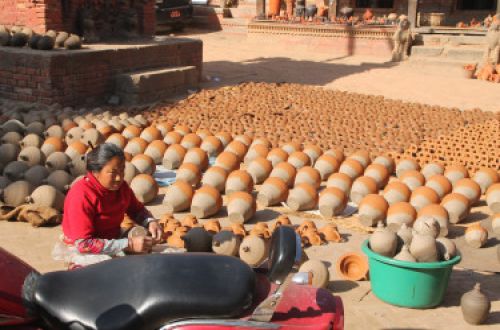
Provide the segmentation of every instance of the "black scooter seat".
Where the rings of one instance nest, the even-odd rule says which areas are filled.
[[[251,268],[238,258],[204,253],[134,256],[111,260],[76,270],[54,272],[43,275],[36,281],[34,299],[41,315],[51,328],[80,329],[157,329],[172,320],[186,318],[230,318],[239,316],[251,305],[255,286],[255,275]]]

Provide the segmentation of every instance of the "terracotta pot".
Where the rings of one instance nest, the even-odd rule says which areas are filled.
[[[177,125],[175,125],[174,130],[176,132],[183,136],[185,136],[193,132],[191,130],[188,126],[179,124]]]
[[[386,223],[389,228],[395,228],[399,229],[402,224],[406,224],[409,228],[412,226],[417,216],[417,212],[411,204],[407,202],[400,202],[390,205],[387,211],[387,216]]]
[[[259,191],[257,197],[257,201],[263,206],[267,207],[276,205],[286,201],[288,194],[288,187],[286,183],[282,179],[275,177],[270,177],[264,182]]]
[[[208,137],[204,138],[201,144],[200,148],[206,152],[209,156],[216,156],[222,152],[223,148],[222,142],[216,137],[214,136],[206,136]]]
[[[42,207],[46,207],[55,209],[59,211],[62,211],[64,205],[64,201],[65,197],[63,193],[59,191],[55,188],[49,185],[41,185],[34,190],[29,197],[26,198],[26,202]]]
[[[203,226],[205,230],[214,234],[220,232],[221,230],[221,226],[219,221],[215,219],[211,220],[209,220],[205,222]]]
[[[359,150],[349,156],[348,159],[353,159],[357,161],[365,168],[371,163],[370,155],[368,151],[364,150]]]
[[[453,193],[458,193],[463,195],[468,198],[469,202],[471,206],[477,203],[481,196],[481,190],[480,186],[476,182],[468,178],[464,178],[459,180],[454,184]]]
[[[478,223],[476,223],[467,227],[466,231],[465,232],[465,240],[468,245],[474,248],[479,248],[483,247],[486,243],[488,239],[488,231],[484,228]]]
[[[402,182],[407,185],[410,189],[412,191],[422,186],[424,186],[425,182],[425,178],[421,173],[416,170],[405,170],[402,172],[404,173],[399,176],[401,182]]]
[[[343,148],[339,147],[338,148],[334,148],[330,149],[325,152],[324,151],[324,155],[329,155],[335,157],[339,163],[343,162],[345,158],[344,155]]]
[[[224,150],[226,152],[230,152],[236,155],[239,161],[243,160],[246,154],[247,150],[247,146],[243,143],[239,141],[233,140],[232,142],[228,144]]]
[[[177,171],[176,175],[176,179],[179,180],[184,181],[192,185],[192,186],[196,186],[200,183],[201,179],[201,171],[198,165],[190,163],[183,163],[179,168]]]
[[[390,205],[400,202],[407,202],[410,200],[411,192],[407,185],[399,181],[393,181],[386,186],[383,192],[384,197]]]
[[[364,176],[370,177],[374,179],[377,183],[378,189],[383,189],[387,183],[387,182],[389,178],[389,173],[386,167],[381,164],[370,164],[366,169],[364,173]]]
[[[183,163],[188,163],[195,164],[201,170],[199,171],[204,171],[208,168],[209,162],[207,153],[200,148],[192,148],[187,151],[183,160]]]
[[[422,168],[421,172],[424,176],[426,180],[428,180],[435,175],[443,175],[445,168],[442,164],[436,163],[428,163]]]
[[[124,152],[131,154],[133,156],[135,156],[139,154],[143,154],[146,149],[148,145],[147,141],[139,137],[137,137],[129,140],[125,148],[124,147]]]
[[[353,252],[349,252],[340,256],[336,263],[336,268],[337,274],[341,276],[341,278],[352,281],[356,281],[365,280],[368,278],[368,262],[365,256],[358,253]]]
[[[247,164],[251,162],[257,158],[264,158],[268,156],[269,150],[267,147],[261,144],[255,144],[257,145],[252,145],[245,156],[244,161]]]
[[[232,140],[232,135],[228,132],[220,132],[215,135],[215,136],[220,140],[223,145],[224,149]]]
[[[221,209],[222,205],[222,199],[220,194],[218,190],[210,186],[203,186],[198,190],[196,191],[193,197],[191,205],[191,213],[199,219],[203,219],[215,214]]]
[[[301,168],[297,171],[297,174],[294,181],[294,186],[296,186],[302,183],[306,183],[310,184],[316,188],[317,189],[320,187],[321,183],[321,177],[318,171],[310,166],[306,166]]]
[[[334,187],[339,189],[345,193],[347,195],[349,195],[351,189],[352,183],[352,178],[347,175],[343,173],[335,173],[331,175],[330,175],[327,182],[327,188],[329,188]]]
[[[457,253],[457,251],[455,243],[451,240],[444,237],[438,237],[436,240],[438,251],[440,261],[441,260],[449,260],[455,257]]]
[[[179,133],[174,131],[167,133],[164,138],[163,141],[168,145],[180,144],[182,140],[183,136]]]
[[[308,260],[299,267],[299,272],[310,273],[312,277],[312,281],[311,285],[316,288],[326,288],[329,282],[330,276],[327,266],[323,262],[319,260]]]
[[[297,151],[289,155],[287,162],[292,165],[298,170],[303,167],[311,165],[310,164],[310,159],[308,155],[301,151]]]
[[[10,183],[2,192],[2,196],[1,197],[4,203],[8,206],[16,207],[26,202],[26,198],[31,194],[34,188],[29,182],[22,180]]]
[[[289,156],[287,152],[280,148],[273,148],[268,154],[266,158],[272,163],[273,167],[276,167],[279,163],[284,162],[286,162]]]
[[[320,173],[321,179],[322,181],[326,180],[329,176],[335,172],[337,172],[340,166],[340,164],[336,158],[330,155],[321,155],[316,161],[314,165],[314,168]]]
[[[410,204],[418,211],[424,207],[431,204],[435,204],[439,203],[439,197],[437,193],[432,189],[424,186],[425,187],[420,187],[414,190],[410,198]]]
[[[185,149],[189,149],[198,147],[201,145],[202,141],[202,140],[197,134],[193,133],[189,133],[183,137],[180,143]]]
[[[419,165],[415,160],[411,159],[403,159],[398,162],[396,168],[396,173],[397,177],[401,179],[401,177],[404,173],[405,172],[410,170],[413,171],[417,171],[421,170]]]
[[[482,168],[476,172],[473,177],[473,180],[477,183],[478,183],[481,188],[481,192],[482,194],[486,193],[486,192],[491,185],[496,183],[499,181],[499,177],[497,173],[494,169],[488,168]]]
[[[365,226],[373,226],[380,221],[384,221],[386,217],[389,206],[386,200],[381,196],[377,194],[368,194],[360,201],[358,209],[359,218],[361,223]]]
[[[155,140],[149,144],[144,153],[146,155],[152,158],[155,164],[158,165],[162,163],[163,158],[164,154],[167,149],[167,145],[164,141],[160,140]]]
[[[95,147],[105,142],[106,137],[95,128],[90,128],[85,130],[82,136],[81,141],[83,143],[87,146],[90,147]]]
[[[212,241],[212,249],[216,254],[232,256],[237,256],[241,242],[241,238],[237,235],[231,231],[223,230],[213,236]]]
[[[164,154],[162,162],[162,165],[166,168],[170,170],[178,169],[179,167],[182,163],[186,153],[186,149],[179,144],[174,144],[167,148],[167,149]]]
[[[396,254],[397,242],[397,235],[393,232],[383,226],[383,222],[379,221],[376,229],[370,237],[369,242],[370,249],[374,252],[387,257],[392,258]]]
[[[263,157],[259,157],[252,160],[249,164],[247,168],[247,172],[251,175],[253,180],[255,184],[261,184],[264,180],[268,178],[270,174],[273,169],[270,161]]]
[[[215,188],[220,192],[224,192],[226,182],[228,174],[227,174],[226,170],[221,167],[216,166],[212,166],[205,172],[201,181],[202,185],[209,185]]]
[[[231,225],[231,229],[233,233],[241,239],[246,236],[247,236],[247,233],[243,225],[243,224],[236,223],[232,223]]]
[[[139,174],[130,182],[130,187],[139,201],[146,204],[153,200],[158,195],[159,187],[158,185],[152,176],[147,174]]]
[[[489,187],[486,193],[486,198],[487,204],[490,209],[493,213],[500,213],[500,183],[495,183]]]
[[[294,154],[292,153],[298,152],[302,150],[302,147],[300,143],[296,142],[287,142],[281,146],[281,149],[285,151],[289,155]]]
[[[376,181],[372,178],[363,176],[356,179],[353,183],[350,192],[350,200],[358,205],[364,197],[370,194],[374,194],[378,192],[377,187]]]
[[[239,159],[234,153],[225,151],[218,155],[215,162],[215,166],[219,166],[225,170],[229,173],[239,168]]]
[[[155,173],[156,167],[155,162],[151,157],[144,154],[139,154],[135,156],[134,156],[131,162],[136,168],[137,169],[139,173],[153,175],[154,171]]]
[[[225,189],[226,195],[229,195],[234,192],[240,191],[244,191],[250,193],[253,191],[254,184],[252,178],[248,172],[243,170],[238,170],[230,173],[227,179]]]
[[[444,237],[448,235],[449,218],[448,211],[442,206],[438,204],[430,204],[421,208],[418,213],[417,218],[418,219],[426,217],[430,217],[438,221],[440,227],[440,231],[439,235]]]
[[[315,164],[316,161],[322,154],[323,153],[321,148],[316,145],[310,144],[304,146],[303,152],[309,156],[311,165]]]
[[[491,220],[491,225],[494,233],[498,235],[499,233],[500,235],[500,213],[492,215]]]
[[[452,184],[453,187],[457,181],[464,178],[468,178],[469,177],[468,170],[462,165],[452,165],[446,167],[444,174]]]
[[[181,223],[182,225],[183,226],[191,228],[200,226],[199,222],[197,218],[191,214],[187,214],[183,219]]]
[[[184,181],[176,181],[173,185],[169,186],[166,191],[165,196],[162,204],[166,207],[166,212],[170,213],[174,213],[184,211],[190,208],[192,199],[194,194],[192,186],[188,183]]]
[[[161,122],[156,124],[156,128],[160,131],[163,137],[165,137],[168,132],[172,131],[174,126],[172,123],[165,121]]]
[[[122,131],[122,135],[127,139],[129,140],[140,136],[142,130],[138,127],[133,125],[129,125]]]
[[[282,179],[289,187],[292,187],[295,181],[295,179],[297,172],[296,168],[291,164],[287,162],[282,162],[277,164],[271,172],[269,176],[270,178],[274,178],[273,177]]]
[[[322,191],[319,197],[319,209],[321,214],[325,217],[331,217],[339,215],[343,212],[347,204],[347,197],[345,193],[339,189],[334,187],[330,187]]]
[[[343,241],[343,240],[335,225],[333,224],[327,224],[318,231],[322,240],[329,242],[333,242],[338,243]]]
[[[292,210],[297,211],[309,210],[313,209],[317,206],[318,202],[318,195],[315,187],[311,185],[306,183],[302,183],[294,187],[289,193],[287,200],[287,204]]]
[[[238,135],[234,137],[234,141],[237,141],[242,143],[248,148],[252,143],[252,138],[249,136],[244,134],[242,135]]]
[[[431,188],[436,192],[440,199],[441,198],[442,198],[448,194],[452,191],[452,187],[451,182],[443,175],[437,174],[428,179],[428,180],[425,185],[427,187]]]
[[[461,308],[464,319],[467,323],[474,325],[478,325],[483,323],[487,318],[490,311],[491,305],[490,301],[487,296],[482,293],[480,289],[480,284],[476,282],[474,289],[464,294],[461,298]]]
[[[435,238],[429,235],[424,235],[414,234],[410,247],[410,253],[416,258],[418,262],[434,262],[438,261],[438,251],[436,242]]]
[[[390,176],[394,171],[395,169],[395,163],[393,159],[391,157],[387,156],[377,156],[374,160],[372,164],[379,164],[384,166],[387,170]]]
[[[125,138],[122,134],[118,133],[113,133],[115,134],[112,134],[107,138],[105,142],[114,144],[123,150],[127,144],[128,142],[127,138]]]
[[[362,164],[358,161],[354,159],[346,159],[341,165],[339,169],[339,173],[343,173],[349,176],[353,180],[360,176],[361,176],[364,171]]]
[[[255,215],[256,209],[256,202],[254,198],[250,193],[241,191],[237,191],[230,195],[228,199],[227,207],[229,220],[232,222],[240,223],[244,223],[251,219]]]
[[[441,202],[441,206],[442,206],[447,210],[449,217],[449,221],[454,224],[460,222],[467,217],[470,211],[470,207],[468,199],[464,196],[460,194],[455,193],[451,193],[444,197]]]
[[[245,236],[240,245],[239,252],[240,259],[252,267],[256,267],[260,265],[266,258],[268,254],[268,245],[264,239],[255,235]]]

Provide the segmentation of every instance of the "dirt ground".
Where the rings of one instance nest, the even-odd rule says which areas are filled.
[[[391,98],[466,109],[478,107],[484,110],[500,111],[498,99],[500,85],[480,81],[466,80],[459,77],[459,73],[450,74],[444,69],[435,70],[416,66],[409,63],[395,65],[376,58],[336,58],[334,54],[315,51],[304,46],[287,47],[278,41],[222,32],[201,34],[196,31],[186,31],[185,35],[201,38],[204,42],[204,87],[214,87],[252,80],[274,82],[285,81],[365,93],[382,95]],[[342,253],[349,251],[360,251],[360,244],[368,238],[368,234],[356,229],[354,217],[336,222],[347,242],[308,248],[306,252],[310,258],[319,258],[328,264],[331,275],[329,289],[344,300],[346,329],[475,329],[463,320],[460,309],[460,296],[471,289],[475,282],[480,282],[484,291],[492,301],[492,309],[484,329],[495,329],[500,323],[500,265],[496,257],[495,246],[499,241],[492,235],[486,249],[472,250],[463,245],[459,234],[463,233],[463,226],[458,226],[453,230],[457,233],[457,242],[464,259],[453,271],[443,304],[437,308],[425,310],[415,310],[395,307],[382,302],[370,292],[370,281],[352,282],[341,280],[335,270],[335,262]],[[61,231],[61,227],[47,228],[34,228],[24,223],[0,222],[0,246],[13,253],[42,272],[64,269],[64,264],[51,259],[51,251]],[[483,205],[474,209],[470,221],[481,221],[487,225],[489,213]],[[282,209],[259,210],[258,219],[272,223]],[[149,208],[158,217],[164,213],[161,203],[162,192]],[[294,223],[300,223],[302,217],[295,215],[291,218]],[[317,218],[318,227],[327,221]],[[224,214],[218,214],[225,224]]]

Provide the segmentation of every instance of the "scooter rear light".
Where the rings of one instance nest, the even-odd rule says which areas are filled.
[[[294,274],[292,278],[292,282],[299,285],[312,285],[312,278],[313,276],[311,272],[297,272],[299,273]]]

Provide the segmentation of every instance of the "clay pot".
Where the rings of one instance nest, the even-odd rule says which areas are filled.
[[[489,187],[486,193],[486,201],[488,206],[493,213],[500,213],[500,183],[495,183]]]
[[[64,129],[61,126],[57,125],[51,125],[43,134],[44,136],[48,138],[49,137],[56,137],[62,139],[64,139],[65,133]]]
[[[115,134],[112,134],[107,138],[105,142],[114,144],[123,150],[125,147],[128,141],[122,134],[118,133],[113,133]]]
[[[57,151],[52,153],[48,156],[46,160],[45,165],[49,171],[50,172],[52,172],[58,170],[66,170],[68,164],[71,160],[69,156],[63,152]]]
[[[1,144],[0,147],[0,164],[6,165],[7,164],[11,162],[16,160],[18,156],[20,151],[20,147],[16,144],[7,143],[5,144]]]
[[[438,204],[429,204],[419,210],[417,217],[419,219],[426,217],[430,217],[438,221],[440,227],[440,231],[439,236],[443,236],[443,237],[447,236],[448,232],[449,220],[449,216],[447,210],[442,206]]]
[[[492,214],[491,221],[491,225],[494,233],[498,235],[499,233],[500,235],[500,213],[497,214],[493,215]],[[1,184],[0,187],[1,189]]]
[[[239,168],[239,159],[234,153],[225,151],[220,154],[217,157],[215,161],[215,166],[221,167],[229,173]]]
[[[465,232],[465,240],[468,245],[474,248],[479,248],[483,247],[486,243],[488,239],[488,231],[484,228],[478,223],[476,223],[467,227],[466,231]]]
[[[335,148],[333,148],[328,150],[324,152],[324,155],[329,155],[335,157],[339,163],[343,162],[345,158],[344,155],[343,148],[339,147]]]
[[[368,151],[362,150],[358,151],[357,151],[349,156],[348,159],[353,159],[357,161],[365,168],[371,163],[370,155]]]
[[[369,194],[374,194],[378,193],[376,181],[370,177],[363,176],[356,179],[353,183],[350,192],[350,200],[355,203],[359,204],[363,198]]]
[[[200,183],[201,179],[201,171],[199,167],[195,164],[189,163],[183,163],[179,168],[176,174],[176,180],[184,181],[192,185],[192,186],[196,186]]]
[[[310,166],[306,166],[301,168],[297,171],[297,174],[294,181],[294,186],[298,185],[302,183],[306,183],[310,184],[316,188],[317,189],[320,187],[321,183],[321,177],[318,171]]]
[[[256,226],[260,223],[257,223],[257,225],[253,227],[249,233],[250,236],[257,236],[259,237],[267,240],[268,239],[271,237],[271,233],[267,226],[266,227],[262,227]]]
[[[192,199],[194,194],[192,186],[188,182],[178,180],[173,184],[166,189],[165,196],[162,203],[165,207],[167,213],[174,213],[184,211],[190,208]]]
[[[352,178],[347,175],[343,173],[335,173],[331,175],[330,175],[327,182],[327,188],[337,188],[344,192],[347,195],[349,195],[351,189],[352,183]]]
[[[150,127],[145,128],[141,133],[139,137],[143,139],[149,143],[152,143],[153,141],[162,139],[163,137],[160,130],[154,126],[150,126]]]
[[[0,176],[0,191],[4,189],[10,184],[12,183],[8,178],[4,176]]]
[[[470,207],[468,199],[464,196],[460,194],[455,193],[451,193],[444,197],[441,202],[441,206],[442,206],[447,210],[449,217],[449,221],[454,224],[458,223],[467,217],[470,211]]]
[[[294,189],[290,190],[287,200],[288,207],[295,211],[301,211],[314,209],[318,203],[318,195],[315,187],[311,185],[306,183],[302,183],[294,187]]]
[[[226,152],[230,152],[236,155],[239,161],[243,160],[246,154],[247,150],[247,146],[243,143],[239,141],[233,140],[232,142],[228,144],[224,150]]]
[[[27,134],[19,143],[22,149],[23,148],[31,146],[32,147],[40,148],[43,142],[42,138],[39,136],[35,134]]]
[[[198,219],[194,216],[190,214],[187,214],[183,219],[181,223],[183,227],[184,226],[190,228],[196,227],[200,226]]]
[[[417,262],[417,261],[414,256],[410,253],[408,245],[403,245],[402,249],[401,250],[394,258],[396,260],[408,262]]]
[[[480,284],[476,282],[474,289],[464,294],[461,298],[461,308],[464,319],[467,323],[474,325],[478,325],[483,323],[487,318],[489,314],[491,306],[490,301],[487,296],[482,293],[480,288]]]
[[[256,209],[256,202],[253,196],[249,193],[241,191],[237,191],[230,195],[228,199],[227,209],[228,213],[229,221],[239,223],[244,223],[251,219],[255,215]]]
[[[481,192],[482,194],[486,193],[486,192],[491,185],[496,183],[499,181],[499,177],[497,173],[494,169],[488,168],[482,168],[476,172],[473,177],[473,180],[477,183],[478,183],[481,188]]]
[[[221,142],[224,148],[233,140],[232,135],[228,132],[220,132],[215,135]]]
[[[191,228],[183,237],[185,243],[185,247],[188,252],[210,252],[212,249],[212,235],[203,228],[201,227]]]
[[[452,166],[447,166],[444,173],[444,176],[447,177],[451,183],[453,187],[457,181],[464,178],[468,178],[469,177],[468,170],[462,165],[450,165]]]
[[[124,152],[131,154],[133,156],[139,155],[144,153],[148,145],[147,141],[139,137],[137,137],[129,140],[125,148],[124,147]]]
[[[334,242],[339,243],[337,242],[342,242],[342,238],[335,225],[333,224],[327,224],[318,231],[322,240],[330,242]]]
[[[226,182],[228,174],[227,174],[226,170],[220,167],[216,166],[213,166],[209,168],[208,169],[204,174],[201,181],[202,185],[209,185],[215,188],[220,192],[224,192]]]
[[[266,258],[268,254],[268,245],[264,239],[258,236],[254,235],[250,235],[243,238],[239,250],[239,255],[240,259],[252,267],[256,267],[260,265]]]
[[[180,144],[180,143],[182,140],[183,136],[177,132],[173,131],[167,133],[164,138],[163,141],[168,145]]]
[[[191,213],[199,219],[203,219],[215,214],[221,209],[222,205],[222,199],[219,191],[211,186],[203,186],[196,191],[193,197],[191,205]]]
[[[214,136],[206,136],[208,137],[204,138],[201,144],[200,148],[206,152],[210,157],[215,156],[216,156],[222,152],[223,148],[222,142],[216,137]]]
[[[301,235],[303,235],[307,232],[306,231],[312,230],[310,229],[317,231],[317,228],[313,220],[304,220],[298,227],[295,231]]]
[[[429,235],[435,238],[439,237],[440,231],[440,227],[439,222],[435,219],[431,217],[427,216],[422,216],[417,219],[413,225],[413,228],[416,233],[416,234],[423,235]]]
[[[279,163],[284,162],[286,162],[289,156],[287,152],[280,148],[273,148],[268,154],[266,158],[272,163],[273,167],[276,167]]]
[[[264,182],[259,191],[257,196],[257,200],[261,205],[265,207],[272,206],[285,202],[288,196],[288,187],[286,183],[282,179],[275,177],[270,177]]]
[[[268,178],[270,174],[273,169],[270,161],[263,157],[259,157],[251,161],[247,167],[247,171],[251,176],[255,184],[261,184],[264,180]]]
[[[30,196],[26,198],[26,202],[39,206],[52,208],[62,212],[62,208],[63,210],[65,196],[60,191],[53,187],[49,185],[42,185],[37,188],[32,192]]]
[[[158,165],[162,163],[163,157],[166,150],[168,146],[167,147],[166,143],[161,140],[155,140],[149,144],[144,153],[146,155],[152,158],[155,164]]]
[[[378,189],[383,189],[386,185],[389,178],[389,173],[385,166],[384,166],[380,164],[370,164],[366,169],[364,173],[364,176],[370,177],[374,179],[376,181]]]
[[[393,232],[383,226],[383,222],[379,221],[376,229],[369,239],[369,243],[370,249],[374,252],[387,257],[392,258],[396,254],[397,242],[397,235]]]
[[[31,194],[34,188],[29,182],[25,181],[15,181],[7,186],[2,192],[2,199],[5,204],[9,206],[16,207],[26,202],[26,198]]]
[[[292,153],[298,152],[302,150],[302,147],[300,143],[296,142],[287,142],[281,146],[281,150],[282,149],[289,155],[294,154]]]
[[[304,231],[301,235],[303,246],[317,246],[321,245],[323,241],[322,240],[316,228],[310,230]]]
[[[139,154],[135,156],[134,156],[131,162],[136,168],[139,173],[152,175],[155,171],[156,170],[156,166],[154,161],[151,157],[144,154]]]
[[[357,281],[366,280],[368,277],[368,268],[369,270],[368,262],[364,256],[358,253],[353,252],[349,252],[340,256],[336,263],[336,270],[338,275],[342,278],[351,281]]]
[[[411,159],[402,159],[397,163],[396,168],[396,176],[401,179],[401,176],[407,171],[417,171],[417,172],[421,169],[419,165],[415,160]]]
[[[481,196],[481,190],[480,186],[476,182],[471,179],[467,178],[459,179],[455,184],[453,188],[453,193],[458,193],[464,195],[468,199],[471,206],[477,203]]]
[[[455,243],[451,240],[444,237],[438,237],[436,240],[438,251],[440,261],[441,260],[449,260],[455,257],[457,253],[457,251]]]
[[[24,173],[28,170],[30,166],[27,162],[21,161],[12,161],[14,162],[10,162],[7,166],[6,165],[3,171],[3,175],[7,177],[10,181],[14,182],[15,181],[22,180],[24,176]]]
[[[452,191],[452,187],[451,182],[443,175],[437,174],[428,179],[430,180],[428,180],[424,186],[432,188],[436,193],[440,197],[438,198],[442,198],[448,194]]]
[[[250,146],[250,149],[257,146],[257,145],[261,145],[265,147],[267,149],[271,148],[272,144],[271,143],[267,138],[259,137],[253,140]],[[261,156],[264,157],[266,156]]]
[[[190,134],[185,135],[182,139],[180,143],[185,149],[197,148],[197,147],[201,146],[202,141],[200,137],[194,133],[190,133]]]
[[[395,163],[393,159],[391,157],[387,156],[377,156],[372,163],[373,164],[378,164],[382,165],[386,168],[389,175],[390,175],[394,172],[395,168]]]
[[[276,165],[271,172],[269,176],[271,178],[279,178],[283,180],[289,187],[292,187],[295,181],[295,179],[297,172],[296,168],[291,164],[287,162],[281,162]]]
[[[354,159],[346,159],[341,165],[339,169],[339,173],[343,173],[347,175],[353,180],[360,176],[361,176],[364,171],[362,164],[358,161]]]
[[[138,173],[138,171],[135,166],[131,163],[127,161],[125,163],[124,179],[130,186],[130,184],[133,179]]]
[[[261,144],[257,144],[251,146],[244,158],[244,162],[247,164],[251,162],[257,158],[266,158],[269,153],[269,148]]]
[[[241,238],[239,236],[228,230],[223,230],[213,236],[212,241],[212,249],[216,254],[232,256],[237,256],[241,242]]]
[[[414,233],[410,247],[410,253],[416,258],[418,262],[434,262],[438,261],[438,252],[437,247],[436,240],[433,236],[427,235],[421,235]]]
[[[67,166],[72,176],[75,177],[86,174],[87,171],[85,158],[84,156],[80,156],[80,157],[75,158],[69,162]]]
[[[407,202],[398,202],[390,205],[387,211],[387,216],[386,223],[389,228],[395,228],[399,229],[402,224],[406,224],[409,227],[411,227],[416,219],[417,213],[413,206]]]
[[[18,161],[22,161],[26,162],[29,166],[42,165],[45,163],[45,156],[39,148],[35,147],[27,147],[23,149],[19,153],[18,157]]]
[[[179,167],[182,163],[186,153],[186,149],[179,144],[174,144],[167,148],[167,149],[164,154],[162,162],[162,165],[166,168],[170,170],[174,170],[179,168]]]
[[[47,158],[49,156],[53,153],[56,152],[62,152],[64,151],[66,147],[64,142],[61,138],[53,137],[48,137],[43,143],[41,147],[41,150]]]
[[[381,196],[377,194],[368,194],[360,201],[358,211],[360,222],[365,226],[373,226],[380,221],[384,221],[388,210],[389,206],[386,200]]]
[[[424,177],[421,173],[416,170],[404,170],[403,172],[399,177],[401,182],[407,185],[410,190],[413,191],[418,188],[425,185],[425,179]]]
[[[91,147],[95,147],[101,144],[105,141],[105,137],[96,129],[94,128],[90,128],[85,130],[82,136],[81,141],[83,143],[87,146]]]
[[[322,154],[322,150],[321,148],[317,146],[312,144],[309,144],[304,146],[303,152],[309,156],[311,165],[314,165],[316,161]]]
[[[319,260],[315,260],[311,259],[302,264],[299,269],[299,272],[303,272],[312,274],[312,281],[311,285],[316,288],[326,288],[329,282],[330,276],[327,266],[323,262]]]
[[[45,179],[49,175],[49,171],[44,166],[40,165],[35,165],[27,170],[24,174],[24,179],[29,182],[35,187],[36,187],[40,186]]]
[[[428,187],[422,186],[424,187],[419,187],[413,191],[410,200],[410,204],[415,208],[417,212],[424,207],[431,204],[438,204],[440,199],[437,193],[432,189]]]
[[[202,141],[209,136],[213,136],[213,135],[209,130],[205,129],[199,129],[195,132],[202,140]]]
[[[411,227],[407,226],[407,224],[403,223],[396,233],[398,237],[398,245],[410,245],[411,242],[413,237],[413,232]]]
[[[326,180],[329,176],[335,172],[337,172],[340,166],[340,164],[336,158],[330,155],[321,155],[316,161],[314,165],[314,169],[315,169],[320,173],[321,179],[322,181]]]
[[[82,44],[81,38],[77,35],[71,34],[64,42],[64,46],[66,49],[71,50],[80,49]]]
[[[16,132],[7,132],[9,133],[5,133],[0,140],[1,143],[4,144],[8,143],[10,144],[14,144],[18,145],[21,141],[22,139],[22,135]]]
[[[152,176],[147,174],[139,174],[131,181],[130,186],[135,195],[140,202],[146,204],[152,201],[158,195],[159,187],[158,185]]]
[[[209,220],[205,222],[203,226],[204,228],[204,229],[213,234],[217,233],[221,231],[221,226],[219,221],[215,219],[211,220]]]
[[[122,135],[127,139],[129,140],[140,136],[142,130],[140,127],[133,125],[129,125],[122,131]]]
[[[322,216],[327,217],[339,216],[343,212],[347,205],[347,195],[343,191],[339,189],[334,187],[330,187],[322,191],[319,196],[319,210]]]
[[[428,163],[422,168],[421,172],[424,176],[427,181],[432,177],[435,175],[443,175],[445,169],[444,166],[438,163]]]
[[[298,170],[303,167],[311,165],[310,164],[310,159],[308,155],[303,152],[299,151],[297,151],[289,155],[287,162],[291,164],[293,166]]]
[[[244,191],[250,193],[254,190],[253,189],[254,185],[253,180],[249,173],[243,170],[238,170],[230,173],[227,179],[225,189],[226,195],[230,195],[231,193],[239,191]]]
[[[184,240],[181,238],[186,234],[182,232],[174,232],[172,235],[167,238],[167,243],[170,247],[177,248],[184,248],[185,246]]]
[[[58,190],[64,193],[65,192],[69,189],[70,185],[73,180],[73,177],[67,172],[63,170],[54,170],[46,179],[46,184],[52,186]]]
[[[74,127],[68,130],[65,137],[65,141],[68,146],[77,141],[80,141],[83,135],[84,131],[85,130],[80,127]]]

